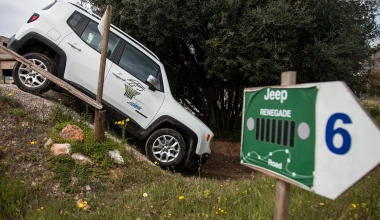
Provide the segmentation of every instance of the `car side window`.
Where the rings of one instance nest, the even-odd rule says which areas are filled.
[[[76,31],[84,20],[85,20],[85,16],[84,16],[81,14],[77,12],[74,12],[70,17],[67,22],[69,26],[70,26],[72,30]]]
[[[91,20],[90,20],[88,24],[84,30],[81,36],[81,39],[94,49],[101,53],[102,41],[102,37],[98,29],[98,24]],[[109,38],[109,39],[107,51],[107,58],[109,58],[112,53],[115,49],[116,45],[120,39],[120,38],[111,32],[110,31]]]
[[[157,64],[142,52],[133,46],[128,43],[126,43],[123,53],[119,62],[119,66],[134,76],[141,81],[145,83],[149,75],[153,76],[161,82],[161,74],[159,65]],[[160,84],[157,88],[160,92],[162,87],[160,82]]]

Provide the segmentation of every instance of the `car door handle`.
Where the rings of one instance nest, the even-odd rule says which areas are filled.
[[[123,81],[126,81],[126,79],[120,76],[121,74],[120,73],[116,74],[118,73],[113,73],[113,75],[114,75],[119,79]]]
[[[82,50],[73,43],[69,42],[68,43],[69,45],[75,49],[79,51],[80,51]]]

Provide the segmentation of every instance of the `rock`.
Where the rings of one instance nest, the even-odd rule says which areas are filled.
[[[52,138],[51,140],[50,137],[44,145],[44,148],[47,149],[49,145],[50,146],[52,144],[53,144]]]
[[[119,151],[117,150],[112,150],[114,151],[109,151],[108,154],[114,161],[115,163],[120,164],[124,164],[124,161],[122,156],[121,156]]]
[[[84,142],[85,137],[84,133],[82,129],[75,125],[71,125],[69,124],[64,128],[63,128],[61,132],[60,131],[59,136],[65,139],[72,140],[77,140],[82,143]]]
[[[86,211],[87,211],[92,207],[90,205],[86,204],[83,206],[83,210]]]
[[[85,186],[86,191],[91,191],[91,187],[88,185]]]
[[[22,127],[28,126],[30,124],[27,122],[22,122]]]
[[[119,178],[122,174],[122,172],[120,168],[115,168],[117,169],[110,169],[109,171],[111,179],[115,180]]]
[[[79,153],[75,153],[70,156],[76,161],[74,162],[81,164],[85,164],[90,163],[88,164],[93,164],[93,163],[89,157],[82,155],[84,154]]]
[[[54,156],[69,155],[70,155],[71,147],[71,145],[67,143],[63,144],[53,144],[51,148],[51,151]]]
[[[71,177],[71,185],[73,185],[77,183],[78,181],[78,179],[76,177],[72,176]]]

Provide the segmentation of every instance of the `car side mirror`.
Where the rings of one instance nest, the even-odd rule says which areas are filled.
[[[159,87],[159,83],[158,79],[157,79],[151,75],[149,75],[147,80],[146,81],[149,86],[149,89],[153,91],[157,90],[158,85]]]

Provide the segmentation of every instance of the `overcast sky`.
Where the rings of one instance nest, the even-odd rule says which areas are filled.
[[[35,11],[37,11],[43,8],[53,2],[55,0],[0,0],[0,36],[5,36],[9,38],[16,33],[21,26],[22,25],[27,22],[27,21]],[[64,0],[66,1],[74,3],[78,2],[78,0]],[[377,17],[377,23],[380,24],[380,17]]]
[[[0,0],[0,36],[10,37],[15,34],[22,25],[26,23],[33,13],[45,7],[55,0]],[[66,1],[75,3],[79,0],[64,0]]]

